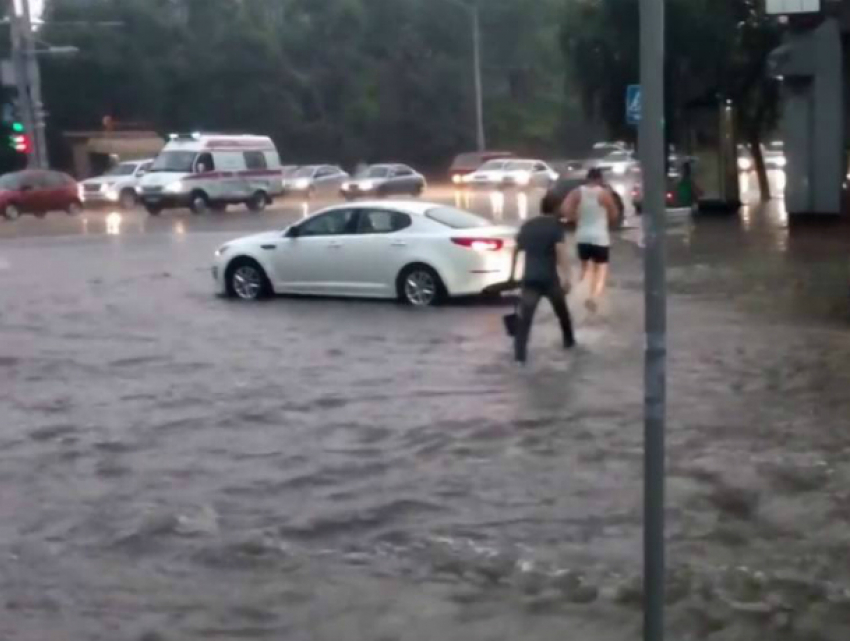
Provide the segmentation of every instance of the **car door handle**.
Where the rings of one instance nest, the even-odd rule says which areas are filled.
[[[408,243],[404,241],[393,241],[391,244],[392,247],[405,247],[409,244]]]
[[[342,248],[342,243],[338,242],[330,242],[327,247],[330,249],[338,249]]]

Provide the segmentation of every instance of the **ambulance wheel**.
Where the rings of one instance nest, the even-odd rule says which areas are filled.
[[[266,208],[268,201],[266,194],[260,191],[258,191],[253,195],[251,199],[247,201],[246,205],[249,210],[257,213],[262,212]]]
[[[205,193],[199,191],[192,193],[190,201],[190,209],[194,214],[199,215],[205,214],[209,211],[210,207],[209,199]]]

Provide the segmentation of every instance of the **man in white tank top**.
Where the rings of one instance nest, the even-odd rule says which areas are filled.
[[[577,222],[576,237],[579,258],[581,262],[581,281],[590,277],[590,296],[586,302],[586,306],[592,313],[598,309],[598,301],[604,292],[607,278],[610,255],[610,227],[616,225],[619,213],[617,205],[604,180],[601,169],[595,168],[589,171],[586,184],[573,190],[567,197],[562,208],[567,220]]]

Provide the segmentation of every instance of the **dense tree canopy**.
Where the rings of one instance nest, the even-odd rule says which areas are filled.
[[[351,164],[362,160],[393,159],[411,161],[427,169],[445,166],[453,154],[475,148],[471,23],[465,4],[475,0],[48,0],[44,38],[52,43],[77,45],[81,54],[71,59],[44,60],[44,88],[56,158],[60,131],[98,129],[105,114],[121,122],[145,123],[162,132],[181,130],[232,130],[272,134],[286,160],[299,163],[332,160]],[[489,147],[558,155],[590,142],[578,100],[565,88],[557,25],[563,0],[538,0],[533,8],[518,0],[486,0],[481,6],[486,127]],[[74,21],[121,20],[123,27],[68,25]]]

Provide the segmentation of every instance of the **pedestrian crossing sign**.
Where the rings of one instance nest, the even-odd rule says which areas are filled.
[[[642,108],[641,89],[640,85],[628,85],[626,93],[626,119],[628,124],[633,125],[640,124]]]

